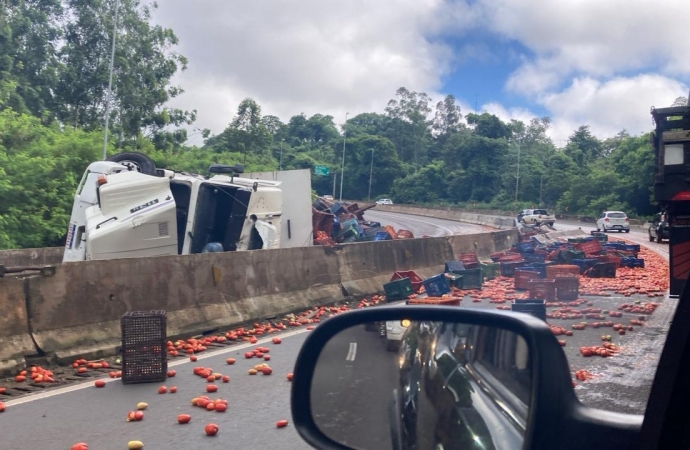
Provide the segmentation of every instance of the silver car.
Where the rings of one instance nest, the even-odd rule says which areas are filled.
[[[606,211],[601,214],[596,223],[597,225],[597,231],[601,231],[605,232],[610,231],[616,231],[630,233],[630,226],[629,219],[625,213],[620,211]]]

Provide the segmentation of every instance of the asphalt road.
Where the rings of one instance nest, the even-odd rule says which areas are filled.
[[[364,215],[365,219],[372,221],[377,221],[384,225],[389,225],[395,228],[396,230],[403,229],[411,231],[415,237],[420,237],[424,236],[435,237],[450,235],[476,233],[486,230],[487,228],[477,225],[443,219],[434,218],[422,216],[415,216],[397,213],[385,212],[373,210],[367,210]]]
[[[94,450],[125,450],[129,440],[140,440],[150,450],[229,449],[255,449],[268,448],[294,450],[311,448],[298,435],[292,424],[280,429],[276,428],[276,421],[284,419],[291,421],[289,401],[291,384],[284,375],[292,371],[296,356],[308,332],[303,329],[283,335],[283,344],[277,345],[260,340],[256,345],[240,345],[227,348],[215,354],[199,354],[197,363],[193,363],[186,359],[172,364],[178,375],[168,379],[165,385],[178,387],[177,393],[157,394],[158,384],[123,385],[121,381],[108,379],[105,388],[95,388],[93,381],[7,402],[7,410],[0,414],[0,449],[5,450],[43,449],[67,450],[75,443],[84,441]],[[271,360],[267,363],[275,370],[271,375],[248,375],[248,369],[263,361],[244,359],[244,352],[257,346],[270,347]],[[192,373],[195,366],[211,367],[216,371],[231,376],[228,384],[217,381],[218,393],[206,395],[205,386],[209,383]],[[191,405],[191,399],[201,395],[228,400],[228,409],[225,413],[210,412]],[[141,422],[125,422],[127,411],[134,410],[137,402],[145,402],[149,405]],[[221,431],[214,437],[205,436],[204,428],[207,423],[216,423]],[[189,424],[179,425],[175,417],[182,413],[190,414],[192,418]],[[229,356],[237,359],[236,365],[227,365],[225,361]]]

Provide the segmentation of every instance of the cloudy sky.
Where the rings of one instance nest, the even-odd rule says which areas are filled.
[[[475,110],[492,112],[502,118],[528,121],[532,117],[550,116],[553,122],[550,135],[560,147],[576,127],[587,123],[599,138],[612,136],[624,129],[634,135],[651,130],[650,106],[670,106],[677,96],[688,96],[690,67],[685,29],[690,12],[690,0],[560,0],[167,0],[160,2],[155,21],[174,30],[180,39],[178,51],[189,58],[189,69],[175,78],[187,92],[173,102],[174,106],[198,110],[197,127],[219,132],[230,122],[241,99],[252,96],[261,106],[264,114],[274,114],[286,122],[292,115],[321,113],[333,115],[337,124],[344,121],[345,113],[382,112],[398,87],[428,93],[434,100],[453,93],[465,114]]]

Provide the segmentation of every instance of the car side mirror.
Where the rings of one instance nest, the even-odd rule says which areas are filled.
[[[367,308],[332,317],[313,330],[302,346],[295,367],[291,398],[293,421],[300,435],[315,448],[335,449],[392,450],[431,448],[587,448],[633,448],[639,435],[643,417],[595,410],[584,406],[576,398],[565,354],[546,324],[531,315],[454,307],[405,305]],[[377,323],[386,323],[386,334],[366,332]]]

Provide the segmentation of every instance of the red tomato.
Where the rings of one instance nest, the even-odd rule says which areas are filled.
[[[139,421],[141,421],[144,417],[144,412],[139,410],[134,412],[134,420]]]
[[[158,389],[158,393],[160,394],[164,394],[167,393],[167,388],[164,386],[160,386]]]
[[[171,393],[175,393],[177,392],[177,388],[176,386],[172,386],[171,388],[170,386],[169,392]]]
[[[88,450],[88,445],[85,443],[77,443],[71,446],[70,450]]]
[[[263,367],[261,370],[261,371],[263,374],[264,375],[270,375],[272,373],[272,369],[269,367]]]
[[[6,405],[2,402],[0,402],[0,413],[4,412],[6,409]]]
[[[288,425],[288,421],[286,420],[280,420],[276,422],[276,427],[278,428],[282,428],[287,426]]]
[[[175,377],[176,373],[176,371],[174,370],[169,370],[167,373],[167,377]]]
[[[230,380],[229,376],[225,375],[222,378],[222,382],[224,383],[228,383]]]
[[[293,373],[288,373],[286,377],[288,381],[292,381],[293,379]]]
[[[210,384],[206,386],[206,391],[210,393],[217,392],[218,388],[217,385],[212,385]]]
[[[177,417],[178,423],[181,424],[186,424],[190,422],[191,418],[192,417],[188,414],[179,414]]]
[[[219,429],[219,428],[216,424],[210,423],[205,426],[205,433],[209,436],[214,436],[218,433]]]
[[[225,412],[227,409],[227,405],[223,403],[216,403],[215,406],[215,411],[220,412]]]
[[[106,384],[104,380],[96,380],[95,383],[95,387],[100,388],[101,388],[105,387],[105,383]]]
[[[226,363],[229,365],[235,364],[236,360],[233,358],[228,358],[227,360],[226,358]]]

